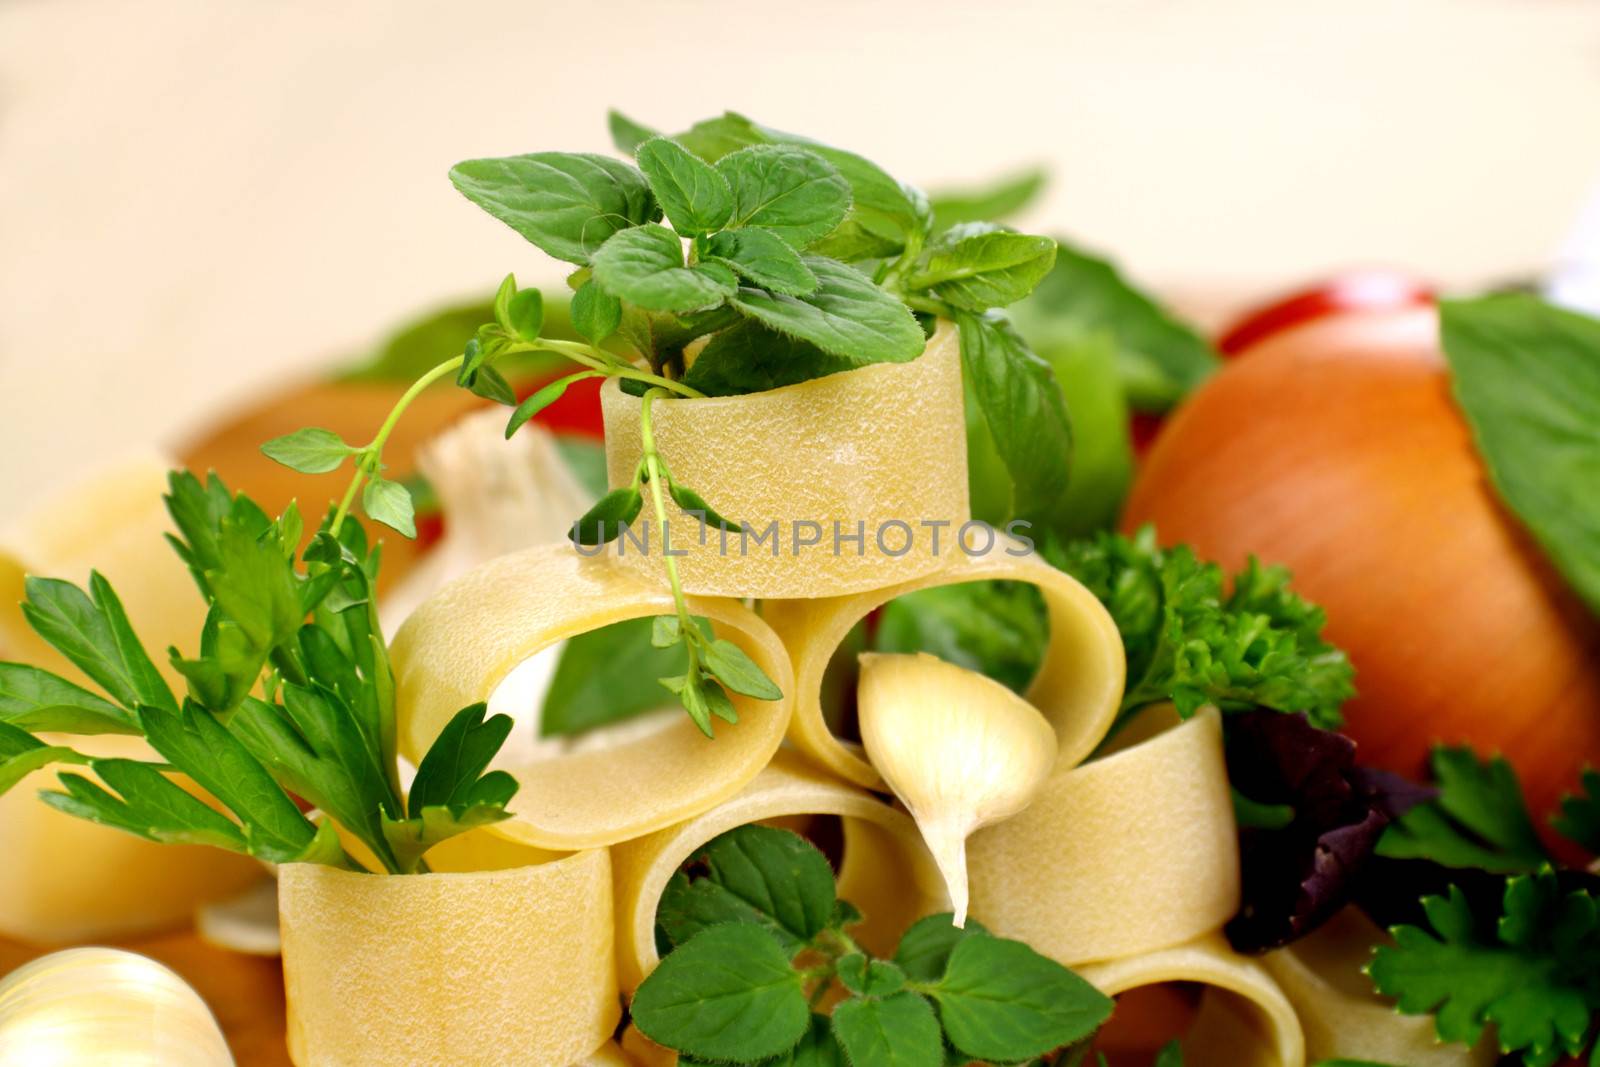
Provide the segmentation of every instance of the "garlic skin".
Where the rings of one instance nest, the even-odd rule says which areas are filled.
[[[0,983],[0,1067],[79,1067],[86,1064],[116,1064],[120,1067],[233,1067],[234,1061],[211,1011],[191,986],[164,965],[135,953],[100,947],[70,949],[44,956],[16,969]]]
[[[964,926],[969,901],[965,841],[977,828],[1014,816],[1028,806],[1051,772],[1057,756],[1057,737],[1045,717],[1026,701],[993,679],[923,653],[891,654],[862,653],[858,691],[860,730],[869,760],[912,815],[948,887],[957,928]]]

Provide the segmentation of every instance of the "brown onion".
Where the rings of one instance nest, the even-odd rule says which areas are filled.
[[[1600,763],[1600,627],[1549,566],[1519,523],[1498,501],[1451,393],[1432,309],[1336,316],[1273,336],[1222,370],[1186,402],[1160,434],[1132,491],[1123,522],[1127,530],[1154,521],[1163,544],[1190,543],[1200,555],[1233,569],[1251,554],[1293,569],[1296,589],[1327,609],[1327,638],[1350,653],[1360,695],[1346,707],[1347,732],[1359,742],[1362,761],[1411,775],[1420,775],[1433,742],[1468,743],[1483,753],[1503,750],[1520,772],[1531,808],[1541,825],[1563,792],[1575,789],[1580,767]]]

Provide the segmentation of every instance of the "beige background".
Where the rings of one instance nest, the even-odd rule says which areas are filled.
[[[1250,0],[1015,3],[795,0],[781,5],[653,0],[491,3],[0,0],[0,520],[131,443],[171,440],[232,401],[368,343],[388,325],[437,300],[485,290],[510,268],[531,279],[556,276],[533,248],[456,197],[444,173],[457,158],[549,148],[604,149],[607,104],[668,128],[726,107],[868,152],[896,174],[928,186],[975,181],[1033,160],[1052,164],[1058,180],[1031,220],[1115,252],[1136,275],[1216,312],[1335,267],[1374,262],[1406,265],[1458,286],[1539,270],[1549,263],[1600,171],[1600,4],[1590,0]]]

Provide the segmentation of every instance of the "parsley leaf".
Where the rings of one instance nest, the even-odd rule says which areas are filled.
[[[511,717],[499,714],[485,720],[486,705],[481,702],[458,711],[440,733],[420,763],[407,800],[407,819],[382,818],[382,833],[404,871],[414,870],[425,851],[450,836],[509,818],[505,808],[519,788],[516,778],[504,771],[485,771],[513,727]]]
[[[1592,854],[1600,855],[1600,771],[1590,769],[1584,771],[1581,779],[1582,789],[1580,793],[1562,798],[1559,815],[1552,821],[1556,830],[1579,845]]]
[[[1062,547],[1046,545],[1051,561],[1084,583],[1108,608],[1122,635],[1128,659],[1128,686],[1121,704],[1124,714],[1170,698],[1185,717],[1207,702],[1230,711],[1260,706],[1287,712],[1305,711],[1314,725],[1331,729],[1340,725],[1340,705],[1354,693],[1353,671],[1344,653],[1321,639],[1322,612],[1287,590],[1288,573],[1252,563],[1235,579],[1233,593],[1224,596],[1224,572],[1214,564],[1200,562],[1187,547],[1159,548],[1153,527],[1147,526],[1131,538],[1109,533]]]
[[[102,575],[91,572],[88,594],[68,581],[31,576],[26,579],[22,613],[38,635],[68,659],[130,713],[144,705],[176,709],[174,697],[130,627],[121,602]]]
[[[0,722],[28,730],[53,731],[83,734],[112,733],[138,733],[138,723],[133,715],[78,685],[40,668],[14,663],[0,663]]]
[[[1521,1053],[1524,1064],[1542,1067],[1583,1050],[1592,1014],[1600,1010],[1600,923],[1595,896],[1583,890],[1562,894],[1554,873],[1548,869],[1508,880],[1499,916],[1475,915],[1464,893],[1453,885],[1446,897],[1427,897],[1424,907],[1430,929],[1403,925],[1392,930],[1396,944],[1378,947],[1368,971],[1380,992],[1397,1000],[1400,1011],[1410,1014],[1436,1013],[1436,1029],[1441,1040],[1476,1044],[1486,1025],[1495,1025],[1502,1049]]]
[[[90,759],[65,746],[44,744],[25,730],[0,720],[0,794],[5,793],[32,772],[53,763],[69,763],[88,764]]]
[[[1550,862],[1524,801],[1514,769],[1502,756],[1480,761],[1469,747],[1440,747],[1434,749],[1430,761],[1438,789],[1437,800],[1412,809],[1385,833],[1378,846],[1378,854],[1395,859],[1425,859],[1452,868],[1476,868],[1501,873],[1528,873]]]

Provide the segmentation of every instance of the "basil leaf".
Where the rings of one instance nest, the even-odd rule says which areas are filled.
[[[912,925],[902,936],[893,960],[911,979],[921,982],[936,982],[944,976],[950,954],[959,942],[972,935],[989,932],[980,923],[969,918],[964,928],[954,927],[952,913],[944,913],[924,917]]]
[[[0,662],[0,722],[25,730],[52,731],[80,734],[118,733],[137,734],[140,730],[136,720],[124,710],[96,695],[52,673],[29,665]]]
[[[715,231],[727,224],[733,210],[733,198],[727,181],[719,171],[668,138],[656,137],[641,145],[637,153],[637,160],[666,216],[680,235],[697,236]]]
[[[1007,320],[995,314],[980,315],[958,311],[963,369],[976,397],[992,440],[1012,479],[1011,516],[1048,523],[1062,516],[1062,504],[1067,490],[1072,449],[1072,431],[1064,397],[1050,365],[1035,355]]]
[[[368,516],[389,526],[408,538],[415,538],[416,531],[412,498],[410,492],[403,484],[373,475],[364,488],[362,498],[363,508]],[[483,373],[487,373],[491,370],[486,367]]]
[[[810,1027],[811,1017],[802,979],[776,941],[758,925],[728,924],[706,929],[668,955],[640,986],[631,1004],[632,1019],[642,1033],[657,1043],[706,1060],[745,1062],[776,1056],[793,1049]]]
[[[670,312],[691,312],[717,307],[736,291],[737,283],[732,272],[719,264],[700,264],[685,268],[681,240],[674,232],[660,225],[651,224],[617,232],[593,256],[594,280],[607,292],[646,310]]]
[[[309,427],[268,441],[259,447],[262,453],[277,462],[301,473],[314,474],[331,472],[339,467],[347,457],[356,451],[331,430]]]
[[[1600,320],[1549,305],[1532,296],[1516,294],[1441,303],[1442,340],[1453,376],[1454,390],[1499,495],[1535,537],[1554,566],[1594,612],[1600,613],[1600,482]]]
[[[945,973],[930,992],[938,1006],[945,1033],[954,1047],[972,1057],[1003,1063],[1019,1062],[1091,1035],[1110,1014],[1114,1002],[1071,971],[1021,943],[980,933],[963,938],[951,951]]]
[[[668,616],[621,621],[574,637],[563,647],[542,705],[538,729],[541,737],[568,736],[633,717],[667,705],[656,679],[681,667],[683,653],[676,647],[677,633],[665,648],[652,647],[652,624]]]
[[[1032,168],[1004,178],[984,189],[936,192],[929,196],[936,230],[944,230],[958,224],[970,222],[998,221],[1021,211],[1036,199],[1048,182],[1048,172],[1042,168]]]
[[[762,700],[779,700],[782,695],[781,691],[748,656],[740,647],[725,639],[714,640],[705,653],[705,666],[720,681],[735,692]]]
[[[1062,537],[1075,538],[1113,527],[1134,476],[1134,457],[1128,427],[1128,406],[1116,372],[1116,343],[1107,333],[1102,332],[1075,337],[1046,339],[1033,350],[1050,365],[1069,404],[1073,442],[1069,483],[1053,530]]]
[[[632,157],[641,145],[652,138],[659,136],[657,132],[627,117],[615,109],[610,109],[607,116],[608,130],[614,144],[619,151]]]
[[[915,992],[903,991],[882,999],[850,999],[836,1005],[832,1017],[832,1030],[851,1064],[875,1067],[939,1067],[945,1062],[939,1024],[927,1000]]]
[[[615,297],[607,293],[591,278],[578,288],[571,301],[570,311],[573,328],[586,340],[597,345],[616,332],[621,322],[622,312],[620,301]]]
[[[1070,340],[1089,334],[1109,334],[1116,346],[1119,374],[1130,406],[1143,411],[1165,411],[1204,380],[1220,365],[1214,350],[1196,331],[1176,319],[1123,278],[1111,263],[1060,241],[1053,270],[1040,282],[1032,297],[1018,305],[1013,315],[1021,332],[1037,345],[1048,347],[1056,339]]]
[[[833,355],[843,356],[862,364],[881,362],[907,362],[919,356],[926,344],[922,328],[901,301],[852,268],[830,259],[808,255],[802,260],[818,279],[818,290],[804,297],[790,297],[747,288],[739,290],[733,301],[738,311],[778,332],[806,341]]]
[[[604,544],[620,536],[622,528],[629,525],[642,509],[642,496],[637,489],[625,487],[608,492],[587,512],[576,521],[568,537],[577,544],[588,546]]]
[[[715,163],[716,171],[725,178],[732,192],[732,215],[727,224],[729,229],[751,226],[765,228],[799,250],[831,232],[845,217],[851,202],[850,186],[837,170],[819,154],[798,146],[753,145],[724,156]]]
[[[683,379],[684,383],[710,396],[737,395],[767,390],[853,369],[864,364],[848,357],[825,352],[814,345],[771,329],[754,320],[748,320],[715,333],[690,366]]]
[[[462,161],[450,170],[451,181],[463,195],[556,259],[587,266],[593,254],[615,233],[661,217],[645,177],[636,169],[611,158],[592,154],[548,152],[511,157]]]
[[[754,285],[772,292],[793,296],[806,296],[816,291],[819,281],[792,246],[773,231],[758,226],[714,234],[707,243],[707,258],[723,263]]]
[[[875,647],[883,652],[906,653],[925,652],[951,663],[988,675],[1016,692],[1024,694],[1038,670],[1048,638],[1045,606],[1036,586],[1025,582],[979,581],[932,587],[904,594],[884,606],[874,638]]]
[[[989,223],[964,223],[953,228],[931,244],[908,283],[914,289],[928,289],[939,298],[955,306],[975,312],[1011,304],[1028,295],[1051,270],[1056,256],[1056,243],[1048,237],[1018,234]]]

